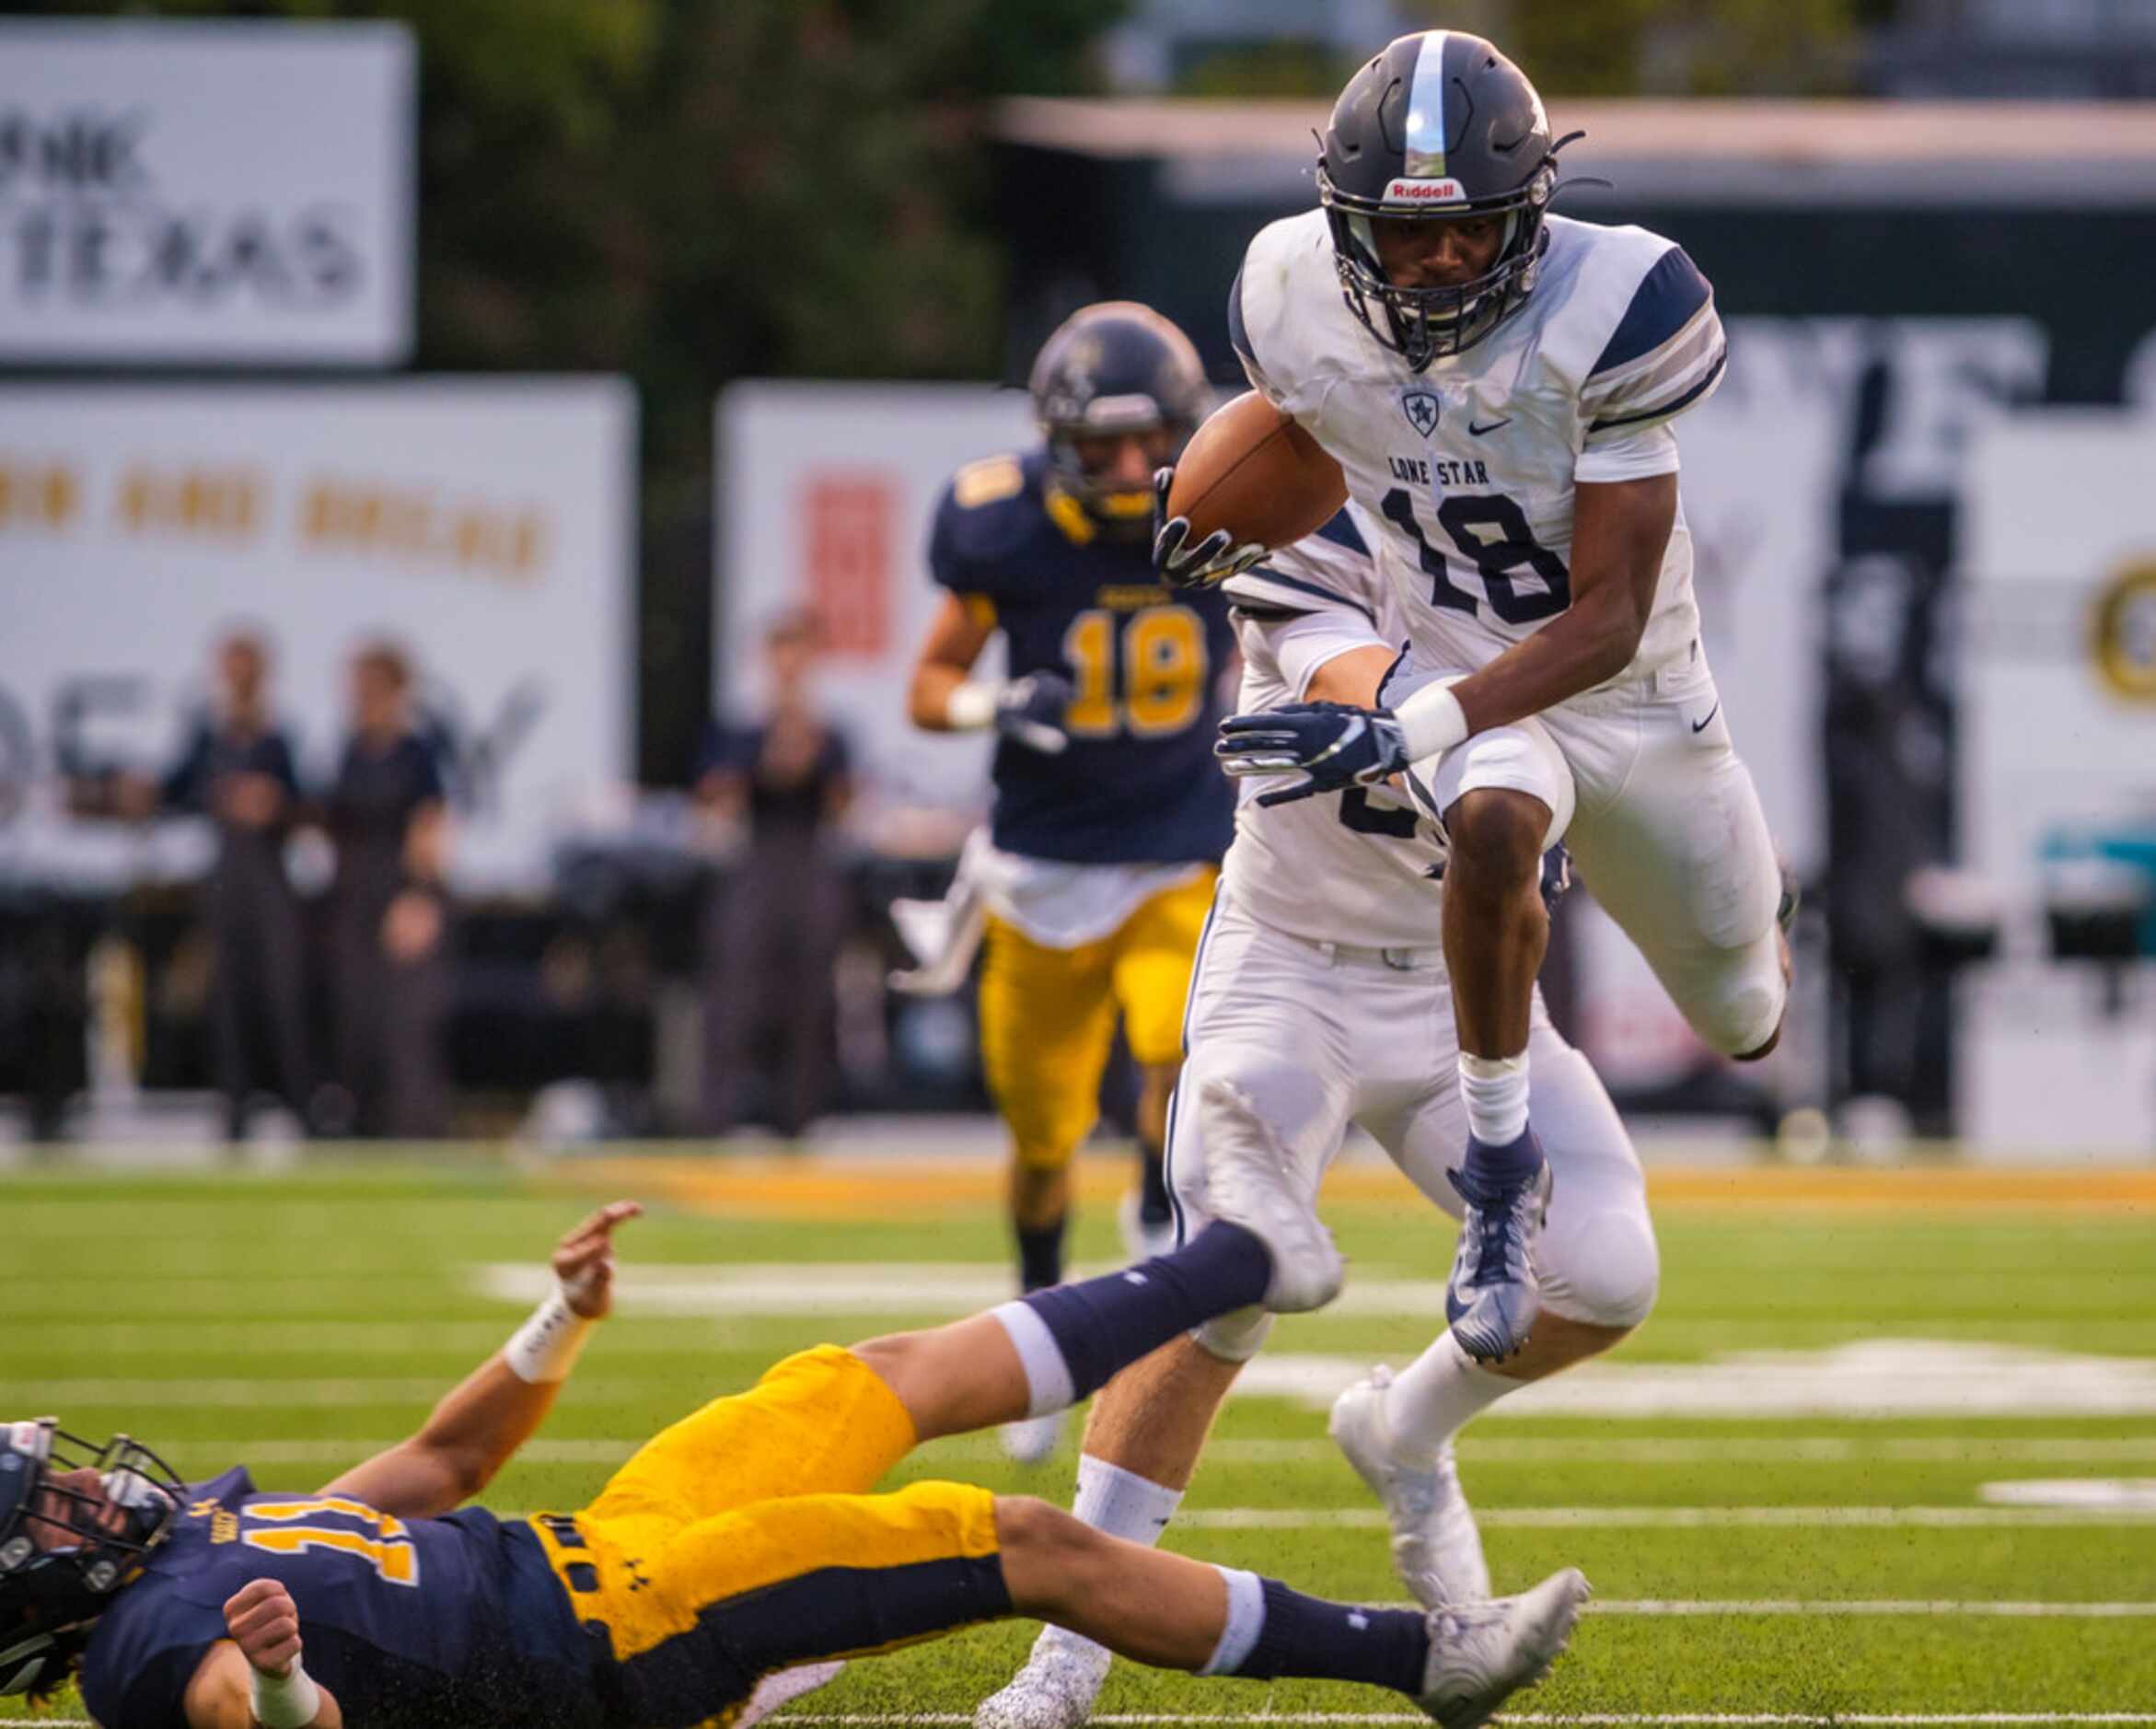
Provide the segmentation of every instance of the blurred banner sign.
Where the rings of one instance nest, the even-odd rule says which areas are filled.
[[[287,387],[42,387],[0,389],[0,560],[8,621],[0,633],[0,878],[83,881],[190,869],[154,852],[166,838],[59,815],[63,778],[168,767],[204,699],[214,642],[236,624],[259,630],[273,647],[273,705],[296,737],[304,780],[333,775],[347,721],[347,661],[362,642],[387,636],[414,661],[419,708],[439,750],[458,818],[459,878],[504,886],[543,881],[551,840],[593,795],[631,772],[635,401],[625,380],[597,378],[427,380]]]
[[[401,364],[412,348],[415,44],[398,23],[0,21],[0,362],[377,366]]]
[[[806,525],[808,601],[818,621],[825,653],[850,660],[875,660],[891,649],[892,584],[908,563],[893,541],[899,519],[896,488],[889,477],[875,470],[854,474],[818,471],[807,481],[801,507]]]

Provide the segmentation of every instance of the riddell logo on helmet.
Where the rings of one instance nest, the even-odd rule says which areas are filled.
[[[1385,203],[1466,203],[1467,194],[1456,179],[1415,179],[1398,178],[1390,181],[1384,194]]]

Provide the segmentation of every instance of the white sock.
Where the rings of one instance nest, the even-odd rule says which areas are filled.
[[[1466,1355],[1447,1331],[1396,1377],[1384,1395],[1383,1414],[1393,1439],[1395,1455],[1404,1460],[1427,1461],[1435,1456],[1468,1420],[1525,1383],[1485,1369]]]
[[[1489,1060],[1462,1052],[1458,1058],[1459,1083],[1472,1135],[1489,1145],[1503,1145],[1518,1138],[1527,1125],[1529,1091],[1527,1053],[1524,1050],[1514,1057]]]
[[[1088,1526],[1118,1538],[1147,1546],[1155,1545],[1183,1498],[1184,1491],[1170,1489],[1096,1456],[1082,1453],[1078,1464],[1077,1490],[1072,1507],[1073,1515]]]
[[[1084,1523],[1108,1535],[1150,1547],[1156,1545],[1165,1526],[1185,1495],[1083,1451],[1079,1458],[1077,1489],[1072,1507],[1073,1515]],[[1037,1655],[1058,1650],[1088,1654],[1105,1667],[1110,1654],[1084,1635],[1052,1624],[1045,1627],[1036,1644]]]
[[[1227,1587],[1227,1611],[1223,1631],[1210,1660],[1198,1673],[1206,1676],[1236,1674],[1249,1657],[1262,1633],[1267,1615],[1262,1580],[1249,1572],[1216,1566]]]
[[[989,1312],[1003,1325],[1018,1355],[1026,1379],[1029,1399],[1027,1418],[1037,1418],[1061,1411],[1076,1402],[1075,1387],[1062,1352],[1044,1320],[1022,1301],[1011,1301]]]

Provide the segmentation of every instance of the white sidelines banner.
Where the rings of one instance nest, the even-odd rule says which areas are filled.
[[[1976,439],[1965,473],[1962,505],[1970,614],[1963,635],[1961,788],[1962,860],[2020,899],[2034,896],[2046,852],[2072,851],[2118,830],[2150,836],[2156,802],[2156,506],[2149,489],[2156,470],[2156,417],[2110,409],[2058,409],[2027,412]]]
[[[156,22],[131,19],[0,22],[0,359],[47,364],[86,361],[386,366],[401,362],[411,350],[416,49],[403,25],[377,22]]]
[[[786,609],[807,606],[822,621],[827,648],[820,690],[829,712],[848,732],[865,783],[891,802],[956,809],[986,806],[987,739],[921,733],[906,720],[906,690],[913,660],[944,595],[927,574],[926,549],[935,500],[957,467],[979,458],[1024,447],[1036,436],[1026,394],[975,385],[862,385],[753,382],[729,388],[716,408],[719,528],[715,556],[715,685],[721,710],[742,719],[756,714],[761,696],[760,639],[769,621]]]
[[[458,868],[463,881],[534,880],[545,866],[547,838],[593,788],[618,782],[631,771],[635,402],[624,380],[599,378],[410,381],[307,387],[56,387],[0,389],[0,873],[45,880],[122,877],[164,864],[117,825],[61,818],[55,775],[122,765],[154,771],[168,761],[205,693],[213,644],[235,621],[260,626],[274,646],[274,706],[296,733],[305,777],[332,775],[345,732],[348,657],[363,641],[389,637],[416,662],[422,704],[445,737],[458,815]]]
[[[1970,451],[1961,492],[1967,611],[1961,636],[1960,862],[1995,883],[2007,911],[2005,960],[1973,969],[1957,992],[1957,1124],[1976,1143],[2076,1157],[2091,1147],[2156,1145],[2156,966],[2145,961],[2105,975],[2091,962],[2047,962],[2038,922],[2049,871],[2066,872],[2056,889],[2108,860],[2122,884],[2147,888],[2156,853],[2156,423],[2143,411],[2049,408],[1988,428]]]

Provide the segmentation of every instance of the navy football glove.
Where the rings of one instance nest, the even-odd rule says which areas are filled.
[[[1153,473],[1155,533],[1152,558],[1156,574],[1172,587],[1194,587],[1213,586],[1262,561],[1268,549],[1252,541],[1236,545],[1227,529],[1216,529],[1194,547],[1186,547],[1191,526],[1187,517],[1167,516],[1167,500],[1174,475],[1173,467],[1164,467]]]
[[[1041,670],[1008,682],[998,695],[994,724],[997,732],[1026,748],[1049,756],[1062,753],[1070,742],[1063,717],[1076,694],[1072,681],[1060,673]]]
[[[1408,766],[1408,759],[1403,731],[1389,710],[1373,711],[1333,702],[1301,702],[1265,712],[1233,715],[1222,723],[1215,750],[1227,774],[1237,776],[1304,772],[1305,780],[1261,795],[1258,802],[1267,807],[1316,795],[1378,782]]]
[[[1572,862],[1568,849],[1560,842],[1543,853],[1540,875],[1540,891],[1547,909],[1553,912],[1559,899],[1571,889],[1573,882]]]

